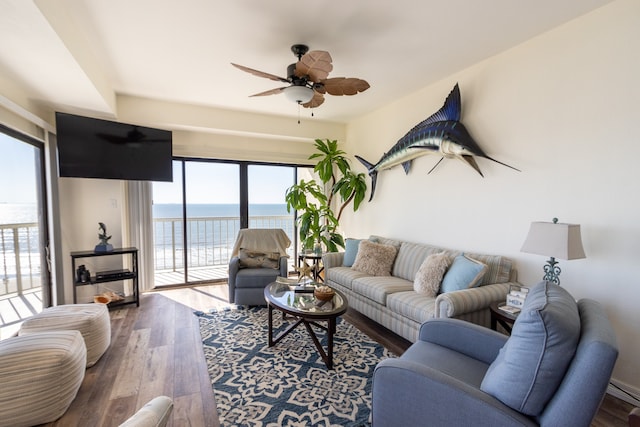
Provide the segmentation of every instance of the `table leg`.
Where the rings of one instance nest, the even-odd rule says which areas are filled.
[[[271,304],[267,304],[268,306],[268,346],[271,347],[274,345],[273,338],[273,308]]]
[[[333,317],[328,320],[328,329],[327,333],[328,343],[328,347],[327,351],[328,361],[327,365],[328,369],[333,369],[333,337],[336,330],[336,319],[337,318]]]

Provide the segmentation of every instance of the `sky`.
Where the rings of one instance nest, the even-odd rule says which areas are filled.
[[[187,182],[187,204],[239,204],[239,166],[235,164],[208,162],[187,162],[186,176]],[[289,167],[254,165],[250,165],[248,169],[249,193],[249,200],[251,204],[284,204],[285,190],[294,184],[294,167]],[[173,169],[174,181],[170,183],[153,183],[153,198],[154,204],[174,203],[181,203],[182,178],[181,163],[174,161]]]
[[[0,203],[36,203],[36,180],[34,155],[37,153],[37,149],[31,145],[15,139],[1,132],[0,133],[0,183]]]

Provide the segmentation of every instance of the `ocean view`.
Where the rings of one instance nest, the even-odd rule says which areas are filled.
[[[191,267],[222,265],[228,263],[240,225],[238,204],[187,204],[187,226],[188,262]],[[184,243],[183,245],[182,204],[157,204],[153,206],[154,226],[155,268],[161,270],[183,268]],[[293,242],[294,225],[293,214],[287,213],[286,204],[254,204],[249,206],[249,228],[282,228]]]
[[[240,226],[238,204],[187,204],[187,249],[189,266],[196,267],[227,264]],[[23,275],[40,275],[39,242],[39,231],[37,223],[37,204],[28,204],[0,203],[0,263],[4,271],[1,276],[6,280],[16,278],[17,253],[19,255]],[[153,208],[154,261],[156,270],[171,270],[183,268],[184,244],[181,204],[155,204]],[[287,213],[286,204],[254,204],[249,206],[249,228],[283,228],[293,242],[294,225],[293,214]],[[12,224],[31,224],[17,227]]]

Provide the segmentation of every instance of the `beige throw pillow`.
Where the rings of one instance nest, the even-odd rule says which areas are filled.
[[[439,291],[440,285],[450,263],[449,258],[445,252],[429,255],[423,262],[417,272],[414,281],[414,290],[419,293],[426,294],[431,297],[435,297]]]
[[[372,276],[390,276],[394,261],[397,254],[397,249],[395,246],[377,243],[372,242],[368,240],[362,240],[359,245],[357,255],[352,267],[353,270],[362,272]]]

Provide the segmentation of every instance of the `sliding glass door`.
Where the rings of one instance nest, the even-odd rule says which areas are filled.
[[[43,155],[44,147],[42,143],[24,138],[0,127],[0,183],[0,232],[0,337],[5,338],[17,330],[21,321],[41,311],[44,305],[48,307],[50,298],[49,279],[46,256],[46,216],[43,175],[44,168]]]
[[[240,225],[239,184],[239,164],[190,161],[185,163],[185,190],[188,258],[188,267],[187,282],[197,282],[226,279],[227,275],[226,267],[230,258],[230,250],[233,246]],[[215,266],[224,266],[221,268],[211,268]]]
[[[227,280],[228,263],[238,232],[241,228],[282,228],[295,242],[294,213],[287,213],[284,198],[286,189],[295,182],[296,166],[271,165],[241,162],[186,159],[174,161],[174,181],[170,183],[153,183],[153,200],[155,260],[155,285],[159,286],[222,280]],[[293,243],[289,254],[294,261]]]
[[[247,173],[248,177],[248,196],[249,228],[280,228],[286,232],[292,243],[288,250],[290,269],[294,266],[295,229],[294,212],[288,214],[284,197],[287,189],[296,181],[296,166],[248,165]]]

